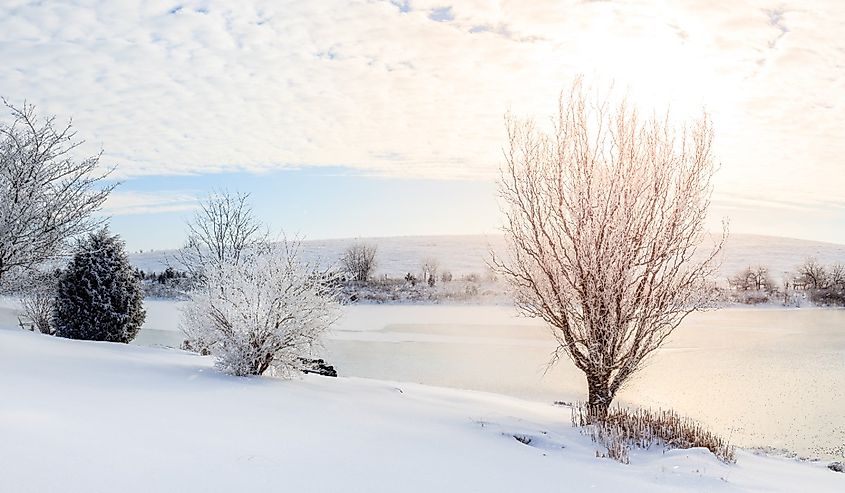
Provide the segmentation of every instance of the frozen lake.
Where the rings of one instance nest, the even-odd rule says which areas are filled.
[[[772,446],[811,456],[838,457],[845,455],[845,310],[821,309],[727,309],[691,316],[672,336],[668,343],[618,396],[619,401],[636,405],[673,408],[716,429],[741,446]],[[586,398],[586,386],[582,374],[566,359],[544,374],[555,344],[544,326],[531,320],[515,318],[509,307],[414,306],[349,307],[348,316],[326,347],[327,358],[344,374],[489,391],[532,399],[573,401]]]
[[[788,449],[805,456],[842,458],[845,452],[845,310],[827,309],[732,308],[690,316],[644,369],[618,396],[618,402],[654,407],[669,407],[701,421],[743,447],[764,446]],[[422,305],[359,305],[344,308],[343,316],[325,344],[322,354],[343,375],[419,383],[500,393],[541,401],[584,399],[586,388],[582,374],[566,359],[544,374],[555,345],[546,328],[537,321],[516,317],[513,308],[500,306]],[[135,344],[178,346],[182,338],[178,330],[178,311],[173,301],[146,300],[148,319]],[[0,324],[7,326],[12,319],[9,309],[0,308]]]

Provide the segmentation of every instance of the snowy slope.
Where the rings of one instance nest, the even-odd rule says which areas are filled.
[[[393,276],[401,276],[408,272],[417,273],[420,269],[421,260],[427,257],[439,259],[441,270],[449,270],[456,275],[475,273],[484,274],[487,268],[485,263],[490,251],[503,251],[503,237],[496,235],[470,235],[466,236],[433,236],[370,238],[362,240],[377,245],[378,273]],[[845,263],[845,245],[809,241],[779,237],[733,234],[726,245],[721,272],[723,277],[734,274],[744,267],[760,265],[768,266],[771,274],[779,281],[786,272],[791,272],[808,257],[814,257],[823,264],[838,262]],[[305,241],[302,252],[310,259],[319,259],[323,265],[331,265],[337,262],[345,248],[357,240],[351,239]],[[172,250],[131,254],[133,264],[145,270],[161,271],[174,257]]]
[[[312,377],[291,381],[223,376],[211,368],[209,359],[182,352],[122,345],[65,340],[11,329],[0,329],[0,492],[178,492],[259,491],[429,492],[602,491],[650,492],[673,491],[845,491],[845,475],[829,471],[822,465],[739,453],[737,465],[723,465],[704,450],[636,453],[630,466],[596,458],[593,444],[570,427],[568,409],[489,394],[361,379]],[[513,439],[514,433],[533,438],[530,446]]]

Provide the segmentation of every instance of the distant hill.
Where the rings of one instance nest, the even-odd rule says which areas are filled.
[[[469,235],[465,236],[422,236],[367,238],[359,240],[351,239],[311,240],[303,242],[303,254],[309,260],[315,260],[325,267],[336,263],[347,246],[358,241],[377,245],[378,275],[386,274],[393,277],[402,276],[407,272],[418,273],[423,258],[432,257],[439,261],[441,270],[448,270],[457,276],[472,273],[484,274],[487,269],[485,262],[491,250],[502,251],[504,247],[503,237],[499,235]],[[814,257],[822,264],[845,263],[845,245],[769,236],[732,234],[725,248],[720,276],[727,277],[748,266],[764,265],[768,267],[773,278],[780,281],[808,257]],[[130,255],[133,264],[145,271],[161,271],[174,259],[175,250],[138,253]]]

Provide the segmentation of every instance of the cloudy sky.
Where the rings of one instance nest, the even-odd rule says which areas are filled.
[[[714,120],[721,168],[716,181],[714,219],[730,216],[732,230],[845,243],[845,2],[781,1],[620,2],[612,1],[378,1],[184,0],[0,0],[0,94],[12,102],[27,101],[60,118],[71,118],[92,151],[104,149],[103,164],[114,165],[123,183],[108,204],[115,229],[126,237],[131,249],[176,247],[183,241],[183,222],[201,196],[219,187],[252,192],[257,212],[273,227],[315,238],[407,234],[492,233],[499,223],[494,181],[501,159],[504,112],[547,118],[555,108],[557,94],[579,73],[625,86],[638,104],[661,108],[669,104],[676,115],[694,115],[705,106]]]

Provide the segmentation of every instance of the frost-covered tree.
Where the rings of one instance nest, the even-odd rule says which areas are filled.
[[[711,125],[706,116],[677,131],[667,119],[642,118],[624,103],[587,91],[578,80],[569,94],[562,94],[552,132],[541,131],[531,121],[507,120],[508,142],[499,187],[506,211],[505,232],[509,248],[504,257],[495,257],[493,262],[512,288],[519,308],[528,315],[542,318],[549,324],[560,346],[554,357],[564,353],[585,373],[589,391],[589,406],[603,416],[617,392],[689,313],[708,304],[710,280],[717,266],[716,257],[725,237],[712,249],[697,254],[698,247],[709,235],[704,231],[714,169]]]
[[[206,270],[203,285],[190,293],[190,301],[184,306],[181,327],[187,337],[187,346],[202,352],[208,352],[215,356],[217,367],[222,371],[235,375],[260,375],[271,369],[275,375],[286,376],[301,363],[299,358],[306,355],[319,341],[320,337],[335,319],[334,298],[330,279],[317,273],[299,260],[298,245],[285,242],[282,248],[243,258],[238,264],[226,264]]]
[[[111,235],[106,227],[79,241],[73,257],[59,280],[53,320],[56,335],[67,338],[127,343],[134,339],[146,318],[142,304],[143,297],[139,280],[126,255],[123,242],[115,235]]]
[[[6,107],[11,113],[11,122],[0,122],[0,282],[10,270],[29,269],[60,253],[70,238],[92,231],[99,225],[98,221],[91,219],[91,214],[101,206],[115,185],[104,185],[105,173],[98,173],[99,155],[78,159],[76,155],[83,142],[78,139],[71,125],[57,125],[54,117],[38,118],[34,106],[26,104],[19,108],[6,103]]]
[[[769,291],[773,290],[775,286],[770,277],[768,272],[768,268],[764,266],[758,266],[754,268],[749,266],[738,273],[733,277],[728,280],[730,285],[736,289],[744,291],[753,290],[758,291],[765,290]]]
[[[249,194],[233,193],[226,191],[219,191],[208,196],[201,204],[200,209],[188,223],[188,238],[186,246],[178,253],[178,261],[194,276],[202,276],[205,269],[218,269],[225,265],[237,265],[245,255],[257,252],[267,246],[267,234],[260,222],[255,216],[248,202]]]
[[[362,243],[357,243],[348,247],[341,258],[341,262],[346,273],[350,275],[355,281],[363,282],[369,280],[375,268],[376,264],[375,258],[378,248],[374,245]]]
[[[828,287],[830,279],[826,268],[814,258],[808,258],[798,269],[798,277],[795,281],[810,289],[823,289]]]
[[[829,284],[833,287],[839,289],[845,289],[845,265],[840,263],[836,263],[831,267],[830,271],[829,280]]]

